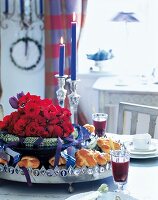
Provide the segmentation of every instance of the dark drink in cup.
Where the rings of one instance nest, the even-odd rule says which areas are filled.
[[[94,119],[93,124],[95,127],[95,134],[99,136],[100,137],[104,135],[105,133],[106,123],[105,119],[104,121],[95,121]]]
[[[92,116],[93,124],[95,128],[95,134],[99,137],[101,137],[105,134],[107,122],[108,115],[105,113],[96,113],[92,114]]]
[[[123,149],[119,150],[113,150],[110,152],[111,156],[111,161],[112,169],[113,179],[115,183],[118,187],[116,190],[118,192],[128,193],[129,192],[124,189],[124,185],[127,183],[129,167],[130,159],[130,155],[128,151],[125,150],[127,149]]]
[[[116,162],[112,161],[112,169],[113,177],[116,182],[127,182],[128,175],[129,161],[123,162]]]

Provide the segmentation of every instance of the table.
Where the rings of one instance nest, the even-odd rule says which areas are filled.
[[[128,181],[127,187],[131,194],[141,200],[158,200],[158,158],[153,158],[151,159],[144,159],[146,160],[141,159],[139,160],[135,159],[131,159]],[[72,194],[68,193],[68,185],[64,184],[34,184],[30,187],[25,183],[14,182],[10,181],[2,180],[0,190],[0,200],[41,200],[63,200],[68,197],[72,195]],[[113,182],[113,177],[108,177],[108,178],[101,180],[91,182],[79,183],[73,184],[75,190],[73,194],[95,190],[97,190],[99,186],[103,183],[108,184],[110,192],[116,188]],[[125,140],[131,139],[132,136],[112,135],[115,137]]]
[[[106,112],[109,114],[107,131],[110,132],[116,133],[117,131],[117,123],[118,107],[120,102],[125,102],[141,104],[153,106],[158,106],[158,84],[155,84],[151,82],[145,83],[143,83],[141,79],[128,77],[124,80],[119,81],[118,78],[114,77],[102,77],[97,79],[95,83],[93,85],[93,89],[99,93],[97,94],[98,98],[99,112]]]

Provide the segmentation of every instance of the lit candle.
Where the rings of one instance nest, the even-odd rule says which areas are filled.
[[[61,37],[60,42],[60,48],[59,63],[59,76],[63,76],[64,74],[64,70],[65,56],[65,44],[63,42],[63,37]]]
[[[39,9],[40,17],[44,16],[43,15],[43,0],[40,0],[39,5]]]
[[[20,14],[23,15],[24,13],[24,0],[20,0]]]
[[[9,8],[9,4],[8,0],[5,0],[5,14],[8,14]]]
[[[77,24],[75,20],[76,20],[76,16],[74,12],[73,15],[73,21],[71,23],[71,80],[76,80],[76,26]]]

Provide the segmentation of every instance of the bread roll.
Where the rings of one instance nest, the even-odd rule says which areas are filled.
[[[97,140],[97,144],[103,152],[108,153],[110,153],[110,147],[109,140],[108,139],[103,137],[99,137]]]
[[[95,131],[95,127],[94,126],[89,124],[85,124],[83,127],[87,129],[90,133],[93,133]]]
[[[110,150],[119,150],[121,146],[120,145],[118,142],[114,141],[110,138],[110,139],[102,137],[101,137],[97,139],[97,144],[103,152],[108,153],[110,153]]]
[[[94,156],[96,160],[98,165],[103,165],[107,164],[110,160],[110,155],[107,153],[102,153],[98,151],[94,151]]]
[[[8,161],[1,158],[0,159],[0,164],[4,164],[4,165],[8,163]]]
[[[94,152],[91,150],[85,149],[81,149],[77,151],[75,155],[76,159],[76,166],[79,167],[85,166],[89,167],[93,167],[98,164],[97,163],[97,162],[94,157]]]
[[[16,164],[20,167],[33,168],[34,169],[39,167],[40,166],[40,162],[39,159],[33,156],[23,156],[25,157],[21,157],[23,158]]]
[[[65,158],[61,157],[60,156],[58,165],[60,166],[61,165],[65,165],[66,163],[66,162]],[[49,159],[49,164],[52,166],[54,166],[55,158],[56,157],[53,157]]]

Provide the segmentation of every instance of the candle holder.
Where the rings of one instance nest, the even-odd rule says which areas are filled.
[[[8,6],[7,10],[6,10],[2,12],[2,16],[0,16],[0,27],[4,29],[7,29],[8,27],[8,26],[7,22],[14,16],[15,12],[16,7],[15,9],[16,6],[15,4],[16,4],[15,0],[14,0],[12,4],[12,10],[9,10],[9,3]]]
[[[19,23],[21,30],[26,29],[33,29],[38,22],[40,30],[44,30],[44,0],[27,0],[23,1],[23,4],[19,4],[18,1],[19,0],[9,0],[8,3],[9,4],[3,4],[6,2],[3,0],[4,3],[1,5],[4,5],[2,9],[2,10],[4,9],[5,10],[1,12],[0,21],[0,28],[7,29],[8,27],[8,21],[11,20],[12,22]],[[20,10],[19,13],[18,12],[17,14],[18,10]],[[20,8],[17,7],[20,5]]]
[[[81,96],[77,94],[77,82],[80,80],[68,80],[70,84],[70,90],[72,91],[71,94],[68,95],[70,107],[71,115],[72,113],[71,118],[71,122],[74,124],[78,124],[77,110],[79,102],[80,97]]]
[[[64,89],[65,83],[65,81],[68,76],[66,75],[63,76],[55,75],[56,78],[58,78],[58,84],[59,88],[56,92],[59,105],[64,108],[64,104],[67,92],[67,91],[68,90]]]

